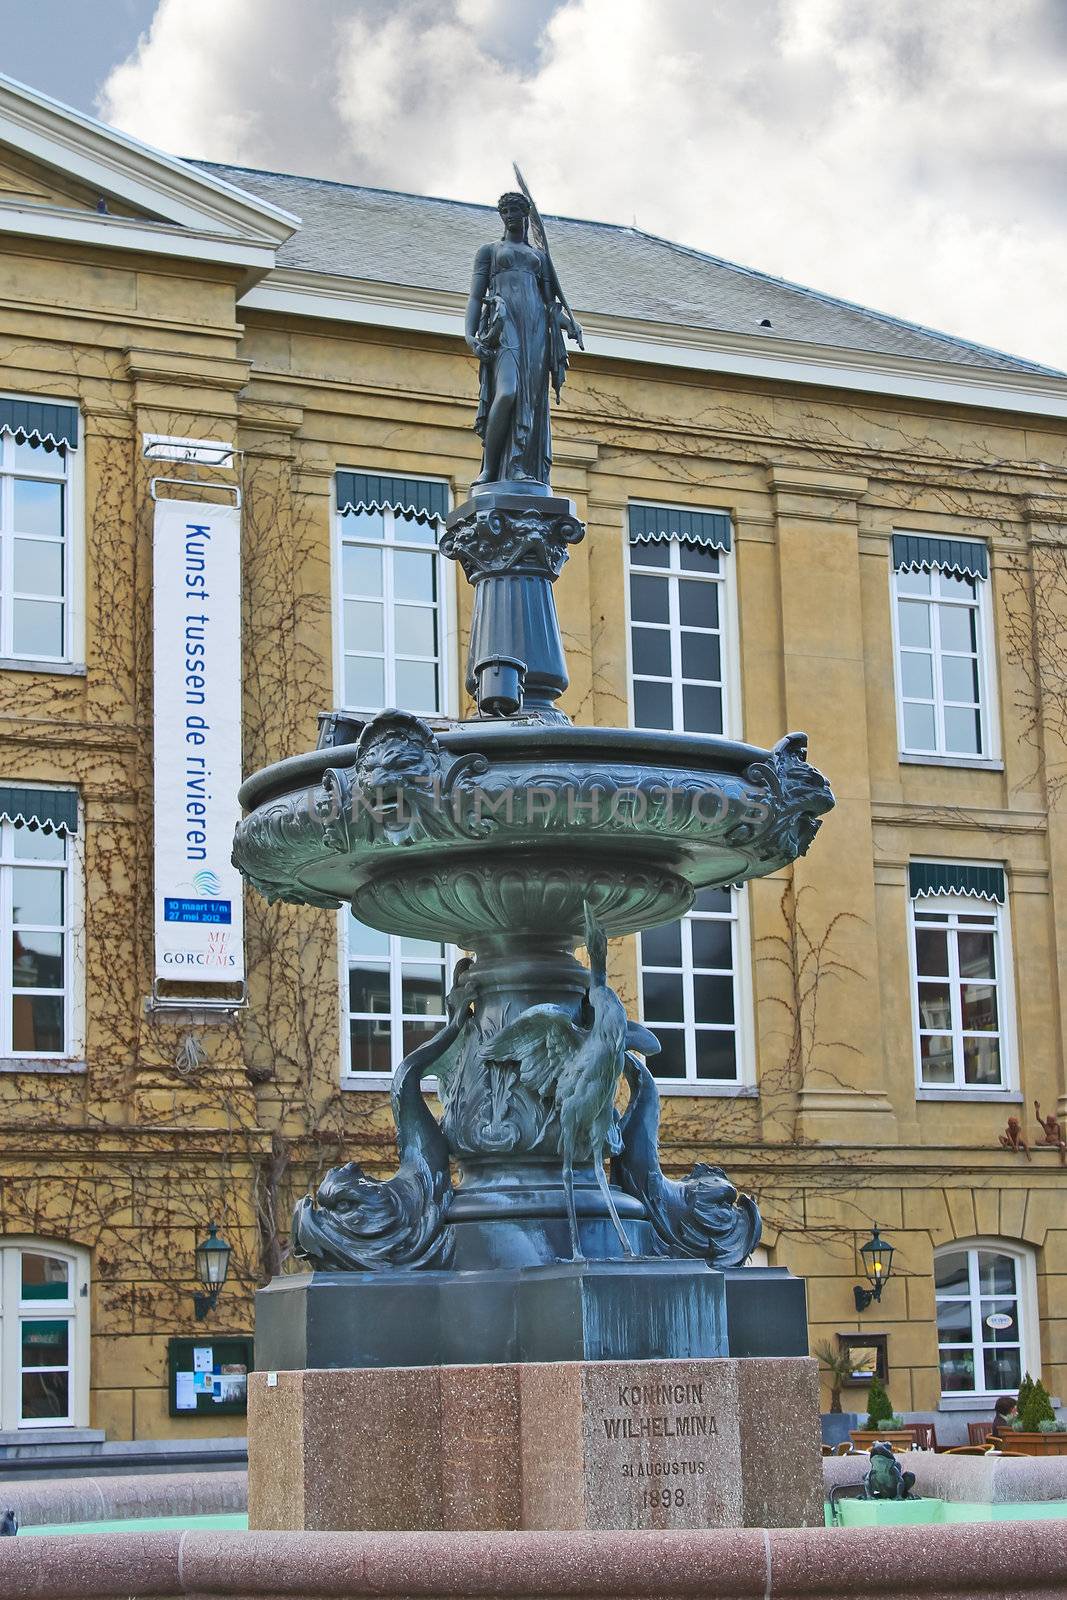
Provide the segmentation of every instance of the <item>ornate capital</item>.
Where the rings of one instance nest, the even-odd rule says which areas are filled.
[[[487,494],[470,499],[450,516],[439,544],[443,555],[459,561],[469,582],[476,583],[484,578],[517,571],[556,579],[568,557],[568,547],[581,541],[585,531],[569,499]]]

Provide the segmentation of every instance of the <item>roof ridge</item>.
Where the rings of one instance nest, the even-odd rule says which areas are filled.
[[[496,211],[496,205],[460,200],[441,196],[357,183],[349,183],[304,174],[288,173],[228,163],[220,163],[191,158],[181,158],[191,165],[223,171],[244,172],[256,175],[292,179],[296,181],[374,194],[388,195],[438,204],[482,211],[492,214]],[[542,216],[548,220],[632,235],[636,231],[633,226],[594,219],[542,212]],[[646,235],[651,239],[658,236]]]
[[[769,273],[715,255],[698,247],[686,245],[637,227],[626,229],[678,253],[688,255],[751,278],[761,280],[806,296],[822,303],[847,309],[912,332],[918,332],[946,343],[962,346],[982,354],[992,355],[1033,371],[1059,377],[1067,375],[1063,369],[1057,369],[1007,351],[909,319]]]
[[[876,324],[934,341],[949,361],[953,350],[965,351],[1006,364],[1007,370],[1058,378],[1067,376],[1064,370],[909,319],[730,260],[694,246],[687,245],[637,226],[555,214],[546,214],[546,220],[586,229],[594,229],[645,241],[679,255],[715,266],[726,272],[803,297],[815,304],[849,311]],[[491,214],[495,208],[486,204],[383,187],[232,164],[196,160],[188,164],[215,171],[292,180],[297,183],[339,189],[351,193],[378,195]],[[910,360],[936,360],[936,353],[909,355]],[[972,363],[977,368],[989,365],[989,360]],[[862,348],[847,343],[843,348]]]
[[[356,183],[347,183],[322,177],[246,166],[240,164],[213,162],[191,158],[181,158],[189,160],[189,164],[223,171],[242,172],[257,175],[292,179],[299,182],[376,194],[391,195],[441,204],[461,206],[472,209],[493,211],[493,207],[474,202],[463,201],[376,186]]]
[[[191,166],[207,166],[223,173],[253,173],[260,178],[294,178],[298,184],[323,184],[330,189],[357,189],[367,195],[395,195],[402,200],[427,200],[434,205],[460,205],[470,211],[486,211],[493,214],[497,206],[487,205],[480,200],[450,200],[447,195],[416,194],[415,189],[385,189],[379,184],[343,184],[339,178],[313,178],[306,173],[279,173],[269,166],[239,166],[231,162],[204,162],[188,157],[181,157]],[[622,222],[599,222],[591,216],[565,216],[559,211],[541,211],[550,222],[571,222],[578,227],[605,227],[615,234],[632,234],[633,229]]]

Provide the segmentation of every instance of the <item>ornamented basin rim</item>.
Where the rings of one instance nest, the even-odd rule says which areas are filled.
[[[441,724],[436,719],[426,718],[443,750],[454,756],[481,753],[490,759],[550,762],[577,758],[587,762],[632,763],[683,768],[709,775],[717,771],[741,777],[750,764],[771,761],[774,752],[762,747],[713,735],[692,735],[631,729],[534,724],[519,726],[488,720]],[[285,758],[250,775],[238,790],[238,799],[246,815],[274,798],[320,783],[324,771],[355,765],[358,744],[350,743]]]
[[[580,847],[597,854],[635,844],[634,865],[659,866],[696,888],[761,876],[805,853],[834,797],[824,777],[808,763],[806,734],[789,733],[770,751],[717,737],[537,724],[429,722],[405,711],[387,710],[362,726],[358,741],[321,750],[277,764],[245,782],[240,797],[252,806],[236,829],[233,860],[251,884],[268,898],[331,907],[354,902],[372,880],[407,873],[417,857],[448,877],[466,871],[473,851],[489,869],[507,866],[501,855],[537,853],[546,864]],[[709,796],[716,802],[712,816],[700,804]],[[643,918],[633,926],[652,926],[662,918]]]

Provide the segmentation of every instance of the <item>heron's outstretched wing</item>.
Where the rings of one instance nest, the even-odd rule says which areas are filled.
[[[529,1009],[514,1021],[503,1028],[482,1048],[482,1059],[495,1062],[518,1061],[520,1081],[543,1099],[553,1098],[560,1074],[584,1042],[585,1036],[563,1008],[550,1004],[543,1004]]]

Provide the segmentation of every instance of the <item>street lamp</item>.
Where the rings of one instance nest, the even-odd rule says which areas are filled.
[[[194,1293],[195,1316],[197,1320],[202,1320],[215,1308],[227,1276],[231,1246],[217,1234],[217,1226],[214,1222],[209,1225],[209,1236],[196,1247],[195,1254],[198,1277],[207,1290],[206,1294]]]
[[[894,1246],[880,1236],[877,1224],[874,1224],[871,1238],[861,1247],[860,1253],[863,1269],[871,1287],[867,1289],[857,1284],[854,1289],[856,1312],[862,1312],[874,1301],[880,1301],[883,1287],[891,1273]]]

